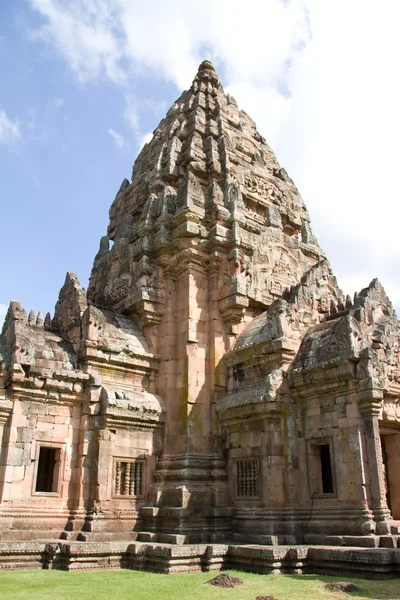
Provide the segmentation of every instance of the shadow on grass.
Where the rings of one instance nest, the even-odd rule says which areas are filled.
[[[351,598],[349,597],[376,600],[400,600],[400,578],[389,578],[377,579],[371,567],[371,578],[357,578],[338,575],[332,576],[316,574],[288,575],[279,575],[275,578],[290,578],[291,583],[302,585],[307,581],[319,584],[324,594],[323,598]],[[354,584],[359,589],[349,593],[340,591],[332,592],[324,588],[325,584],[330,583],[344,581]]]

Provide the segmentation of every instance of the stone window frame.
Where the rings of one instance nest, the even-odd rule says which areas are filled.
[[[111,488],[112,490],[112,498],[119,499],[140,499],[144,497],[145,493],[146,461],[146,457],[142,456],[138,457],[128,458],[123,456],[121,457],[113,457],[112,480]],[[115,490],[117,470],[117,463],[141,464],[141,493],[136,495],[134,494],[118,494]]]
[[[54,498],[61,497],[61,490],[64,470],[65,470],[66,449],[66,445],[64,442],[46,441],[37,441],[36,444],[34,458],[34,468],[32,482],[31,496],[36,497],[50,497]],[[56,462],[58,465],[56,491],[48,492],[36,491],[36,489],[40,452],[40,450],[43,447],[54,449],[59,451],[59,458]]]
[[[261,461],[259,456],[247,456],[241,457],[239,456],[234,458],[233,462],[234,468],[234,497],[235,501],[240,502],[257,502],[261,500],[261,492],[262,488],[261,479],[262,474],[261,465]],[[247,461],[248,463],[255,462],[257,463],[258,471],[258,494],[249,496],[250,495],[239,495],[238,492],[238,463]]]
[[[337,498],[337,482],[335,468],[334,451],[333,436],[326,436],[319,438],[311,438],[307,440],[307,467],[309,494],[311,499],[328,499]],[[319,479],[321,483],[319,487],[322,491],[322,478],[320,457],[315,456],[313,449],[324,445],[328,445],[329,449],[330,463],[333,492],[326,492],[315,490],[315,479]]]

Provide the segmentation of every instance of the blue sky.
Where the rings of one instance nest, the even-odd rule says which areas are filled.
[[[0,287],[0,303],[5,304],[16,298],[29,309],[52,311],[67,271],[75,271],[83,284],[87,285],[88,277],[101,235],[105,233],[108,222],[108,210],[123,178],[130,178],[133,163],[140,144],[140,130],[134,134],[124,117],[125,102],[119,88],[107,80],[85,84],[77,81],[60,56],[40,41],[31,40],[31,32],[44,21],[39,14],[32,11],[28,3],[2,1],[0,5],[0,23],[1,75],[0,108],[18,127],[19,134],[0,145],[0,177],[3,260]],[[176,88],[161,81],[152,89],[151,83],[143,82],[143,93],[168,104],[177,96]],[[150,107],[141,109],[141,122],[155,128],[164,111]],[[124,132],[124,141],[117,146],[109,130]]]
[[[205,0],[201,3],[181,0],[139,2],[123,0],[0,0],[0,186],[3,259],[0,282],[0,316],[11,299],[18,299],[25,308],[52,312],[67,271],[75,272],[86,287],[93,259],[108,223],[108,210],[123,178],[130,178],[133,162],[144,141],[183,89],[188,88],[202,59],[211,57],[225,87],[252,117],[299,188],[310,211],[315,232],[345,292],[354,293],[378,275],[396,306],[400,309],[400,237],[398,233],[400,194],[397,182],[400,131],[398,71],[400,6],[391,0],[324,0],[250,0],[245,4],[235,0]]]

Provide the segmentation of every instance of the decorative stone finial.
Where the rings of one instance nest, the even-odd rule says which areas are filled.
[[[203,71],[201,70],[207,69],[215,71],[215,68],[211,61],[208,60],[204,60],[199,66],[198,72],[199,71]]]
[[[50,312],[47,312],[44,321],[44,325],[47,327],[51,327],[51,317]]]
[[[36,325],[42,326],[43,324],[43,313],[40,309],[37,315],[36,321]]]
[[[31,325],[35,324],[35,314],[33,309],[31,309],[28,316],[28,324]]]
[[[214,65],[208,60],[204,60],[199,66],[198,72],[196,78],[197,79],[204,81],[212,80],[216,82],[218,81],[218,76],[215,69]]]

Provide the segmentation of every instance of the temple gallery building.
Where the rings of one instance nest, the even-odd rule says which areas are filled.
[[[109,226],[95,258],[87,292],[81,288],[76,276],[68,272],[52,317],[27,312],[17,301],[11,301],[0,340],[0,564],[4,566],[51,566],[62,568],[126,566],[162,570],[221,567],[228,564],[262,570],[300,570],[365,569],[394,573],[399,566],[397,524],[400,519],[400,326],[391,304],[377,278],[352,298],[344,296],[310,226],[310,215],[296,187],[246,113],[239,109],[234,98],[225,94],[212,63],[202,62],[190,88],[175,102],[137,158],[130,180],[124,179],[111,206]]]

